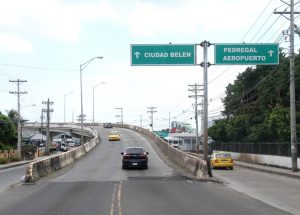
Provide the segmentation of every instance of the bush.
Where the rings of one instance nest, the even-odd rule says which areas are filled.
[[[20,157],[24,158],[24,156],[27,160],[31,160],[34,159],[35,152],[37,151],[37,147],[34,145],[22,144],[22,156]]]
[[[9,161],[8,160],[4,158],[0,158],[0,164],[5,164]]]
[[[15,156],[12,157],[8,159],[12,162],[17,162],[21,160],[19,157]]]

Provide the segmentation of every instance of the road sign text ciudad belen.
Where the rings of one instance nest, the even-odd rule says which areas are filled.
[[[169,52],[171,53],[165,52],[145,52],[144,55],[145,58],[161,58],[159,57],[166,58],[170,57],[173,58],[182,58],[191,57],[192,55],[192,53],[190,52]],[[137,58],[138,58],[141,53],[137,52],[133,54],[138,55]]]
[[[215,44],[215,64],[231,64],[235,65],[244,64],[266,65],[273,64],[279,64],[279,49],[278,44]]]
[[[195,49],[195,45],[185,45],[187,44],[182,45],[176,44],[156,45],[153,45],[131,45],[131,65],[135,66],[150,65],[159,65],[157,66],[166,65],[164,66],[171,65],[195,65],[196,63]]]

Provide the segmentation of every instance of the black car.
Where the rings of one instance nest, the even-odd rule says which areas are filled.
[[[113,128],[113,127],[112,123],[104,123],[103,126],[105,128]]]
[[[139,168],[148,169],[148,155],[149,153],[145,151],[146,150],[142,147],[127,147],[125,151],[125,152],[120,153],[123,155],[122,162],[122,169],[126,169],[130,167],[134,167]]]

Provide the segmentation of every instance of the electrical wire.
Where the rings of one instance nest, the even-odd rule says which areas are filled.
[[[260,14],[256,20],[249,29],[246,33],[242,38],[240,41],[241,42],[243,42],[246,37],[258,22],[261,18],[263,14],[264,14],[266,10],[269,6],[273,0],[270,0],[267,4],[264,9]]]

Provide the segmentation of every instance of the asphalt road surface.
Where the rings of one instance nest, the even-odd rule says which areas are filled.
[[[235,166],[235,170],[229,170],[219,169],[213,170],[214,177],[219,178],[226,183],[227,186],[242,193],[246,194],[268,204],[269,204],[290,212],[293,214],[300,214],[300,206],[299,202],[300,194],[300,180],[296,178],[271,174],[263,172],[253,170],[243,167],[239,166]]]
[[[275,215],[288,213],[236,191],[220,183],[206,182],[190,179],[169,167],[161,160],[147,140],[139,134],[127,129],[117,129],[121,135],[121,141],[109,142],[107,138],[110,129],[99,129],[102,137],[102,143],[79,161],[54,175],[42,179],[35,184],[29,185],[17,185],[0,193],[0,215],[7,215],[17,214],[28,215],[127,215],[162,215],[167,214],[174,215],[205,214],[219,214],[226,215],[241,214],[245,215],[252,214],[270,214]],[[122,170],[120,153],[128,146],[143,146],[149,153],[149,170]]]
[[[20,183],[21,178],[25,175],[26,169],[27,166],[25,165],[21,166],[19,166],[7,169],[0,170],[0,192],[5,191],[3,190],[9,189],[16,185]]]

